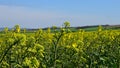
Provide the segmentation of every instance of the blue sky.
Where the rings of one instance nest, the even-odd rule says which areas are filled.
[[[19,24],[22,28],[26,27],[27,28],[35,28],[50,27],[54,25],[58,26],[62,26],[62,25],[65,21],[69,21],[71,24],[71,26],[77,26],[94,25],[101,25],[108,24],[112,25],[120,24],[120,0],[0,0],[0,27],[12,27],[16,24]]]

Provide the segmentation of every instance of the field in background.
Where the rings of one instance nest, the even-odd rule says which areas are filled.
[[[95,25],[93,26],[88,26],[74,27],[69,27],[69,29],[73,32],[79,31],[79,29],[81,29],[85,31],[97,31],[98,30],[98,26],[100,25]],[[101,25],[102,26],[102,30],[120,30],[120,25]],[[26,28],[26,33],[34,33],[40,29],[34,29],[28,28],[27,30]],[[4,28],[1,28],[0,30],[0,34],[3,34],[4,32]],[[53,28],[51,26],[50,30],[51,28],[51,32],[54,32]],[[58,26],[56,30],[59,31],[60,31],[60,28]],[[40,28],[43,29],[45,31],[49,28]],[[24,32],[22,28],[21,31],[22,32]]]

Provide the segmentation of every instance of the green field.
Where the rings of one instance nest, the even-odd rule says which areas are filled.
[[[106,30],[100,27],[93,27],[91,28],[78,29],[74,28],[70,28],[52,29],[54,30],[48,29],[44,30],[40,29],[35,31],[24,31],[16,28],[14,31],[2,31],[0,34],[0,68],[44,68],[119,68],[120,62],[120,30],[109,29]]]

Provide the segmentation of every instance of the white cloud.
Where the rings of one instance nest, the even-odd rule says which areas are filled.
[[[20,7],[16,6],[18,7],[12,6],[0,6],[0,11],[1,9],[0,13],[0,17],[4,19],[6,18],[17,19],[22,20],[27,19],[31,19],[29,20],[33,19],[37,20],[38,19],[43,19],[52,18],[56,18],[57,15],[55,15],[57,14],[49,11],[44,12],[46,11],[39,11],[41,10],[36,11],[38,10],[33,10],[26,7]]]
[[[47,11],[40,9],[42,10],[38,9],[35,9],[26,7],[16,6],[10,6],[0,5],[0,27],[9,26],[7,27],[12,27],[16,24],[20,24],[23,27],[29,27],[27,28],[34,27],[38,28],[41,27],[51,27],[53,25],[61,26],[64,21],[70,21],[72,26],[90,25],[93,24],[91,25],[96,24],[106,24],[108,23],[109,25],[109,21],[105,16],[105,15],[96,14],[92,14],[78,13],[74,13],[74,12],[70,14],[71,13],[60,12],[60,11],[58,12],[53,10]]]
[[[42,25],[43,26],[48,24],[49,25],[52,23],[48,22],[54,19],[64,17],[60,14],[55,12],[49,11],[34,10],[31,9],[26,7],[11,6],[8,6],[0,5],[0,11],[1,9],[0,14],[0,18],[1,22],[0,23],[4,25],[6,24],[7,25],[8,23],[8,27],[10,25],[14,25],[18,23],[19,24],[26,24],[23,26],[27,25],[26,26],[28,25],[31,27],[33,26],[34,27],[38,25]],[[28,24],[32,24],[33,25],[30,25]],[[10,23],[11,22],[13,23]]]

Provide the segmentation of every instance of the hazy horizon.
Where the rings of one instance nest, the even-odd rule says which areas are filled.
[[[72,27],[73,26],[79,26],[96,25],[104,25],[108,24],[111,25],[115,25],[120,24],[120,7],[119,9],[120,3],[119,5],[120,1],[118,0],[98,0],[100,1],[92,0],[88,1],[78,0],[41,0],[37,1],[29,0],[0,0],[0,27],[14,27],[14,25],[18,24],[23,28],[39,28],[50,27],[54,25],[60,27],[65,21],[69,21]]]

